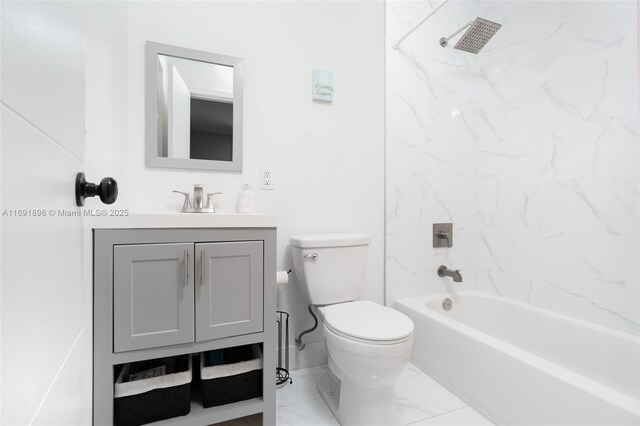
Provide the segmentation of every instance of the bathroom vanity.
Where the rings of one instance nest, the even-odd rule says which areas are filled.
[[[163,420],[157,424],[207,425],[258,413],[263,414],[263,424],[275,424],[275,395],[276,347],[275,313],[276,217],[271,215],[209,214],[160,214],[96,219],[93,225],[94,275],[93,320],[93,424],[114,424],[114,382],[123,364],[182,355],[198,354],[213,350],[248,345],[260,345],[262,354],[262,397],[207,408],[203,407],[197,386],[191,387],[192,401],[189,415]],[[198,367],[194,361],[193,378]]]

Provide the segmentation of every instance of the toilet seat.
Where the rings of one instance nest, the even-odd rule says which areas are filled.
[[[414,326],[412,321],[405,315],[393,309],[368,301],[356,301],[327,306],[322,308],[326,328],[337,335],[347,339],[372,344],[384,345],[400,343],[412,338]]]

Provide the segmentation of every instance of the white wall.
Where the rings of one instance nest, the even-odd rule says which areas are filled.
[[[381,1],[363,2],[241,2],[134,2],[127,4],[88,4],[89,9],[101,11],[89,15],[89,27],[94,35],[87,53],[91,63],[87,70],[88,88],[88,139],[87,156],[92,174],[97,179],[108,174],[118,179],[121,195],[115,207],[128,208],[135,212],[178,212],[183,200],[170,190],[192,190],[194,182],[203,184],[206,191],[223,191],[216,207],[219,212],[235,212],[240,185],[246,181],[257,189],[260,166],[276,169],[275,191],[254,191],[256,211],[278,215],[278,270],[290,267],[289,235],[300,233],[335,232],[351,231],[372,235],[365,297],[380,303],[383,299],[384,189],[384,7]],[[242,173],[176,171],[145,168],[144,160],[144,43],[148,40],[239,57],[245,60],[244,137],[244,169]],[[278,293],[278,308],[292,313],[291,337],[312,323],[293,282]],[[335,100],[331,105],[311,101],[311,73],[313,68],[331,69],[335,74]],[[324,346],[321,329],[306,339],[320,343],[308,346],[300,355],[311,358],[298,364],[323,362]]]
[[[427,2],[404,2],[388,1],[386,5],[387,31],[386,51],[387,89],[386,169],[387,173],[386,244],[386,300],[391,306],[395,299],[459,289],[476,288],[477,220],[475,208],[477,201],[477,58],[451,49],[443,49],[438,42],[441,37],[449,35],[477,14],[477,1],[451,2],[401,44],[398,51],[390,46],[434,8]],[[441,222],[454,223],[454,244],[452,248],[432,248],[432,224]],[[459,284],[437,276],[436,269],[442,264],[461,271],[463,282]]]

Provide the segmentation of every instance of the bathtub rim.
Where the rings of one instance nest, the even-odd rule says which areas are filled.
[[[546,315],[572,323],[577,325],[584,326],[593,330],[603,332],[623,339],[629,341],[640,343],[640,336],[632,333],[608,327],[577,318],[516,300],[475,289],[464,290],[419,296],[402,298],[395,301],[397,303],[419,299],[426,301],[436,300],[446,298],[450,298],[454,301],[455,295],[466,296],[473,296],[481,298],[497,300],[510,304],[535,312]],[[437,311],[431,311],[446,318],[449,318]]]
[[[576,325],[585,326],[593,330],[607,333],[635,343],[640,344],[640,337],[632,334],[595,324],[507,298],[503,296],[496,295],[472,289],[451,293],[442,293],[398,299],[394,302],[397,310],[399,305],[414,311],[481,343],[488,345],[497,350],[519,359],[532,368],[552,374],[562,381],[570,385],[578,387],[633,415],[640,417],[640,399],[636,399],[632,396],[589,378],[560,365],[518,347],[514,345],[447,316],[427,306],[426,303],[435,300],[441,300],[447,297],[452,298],[456,296],[478,297],[497,300],[502,303],[507,303],[545,315],[549,315],[557,319],[570,322]]]

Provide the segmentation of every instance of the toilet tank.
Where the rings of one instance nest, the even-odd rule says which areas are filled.
[[[292,252],[294,273],[303,298],[308,304],[319,305],[325,305],[355,300],[359,297],[365,282],[370,236],[362,234],[316,234],[312,235],[298,235],[290,237]]]

